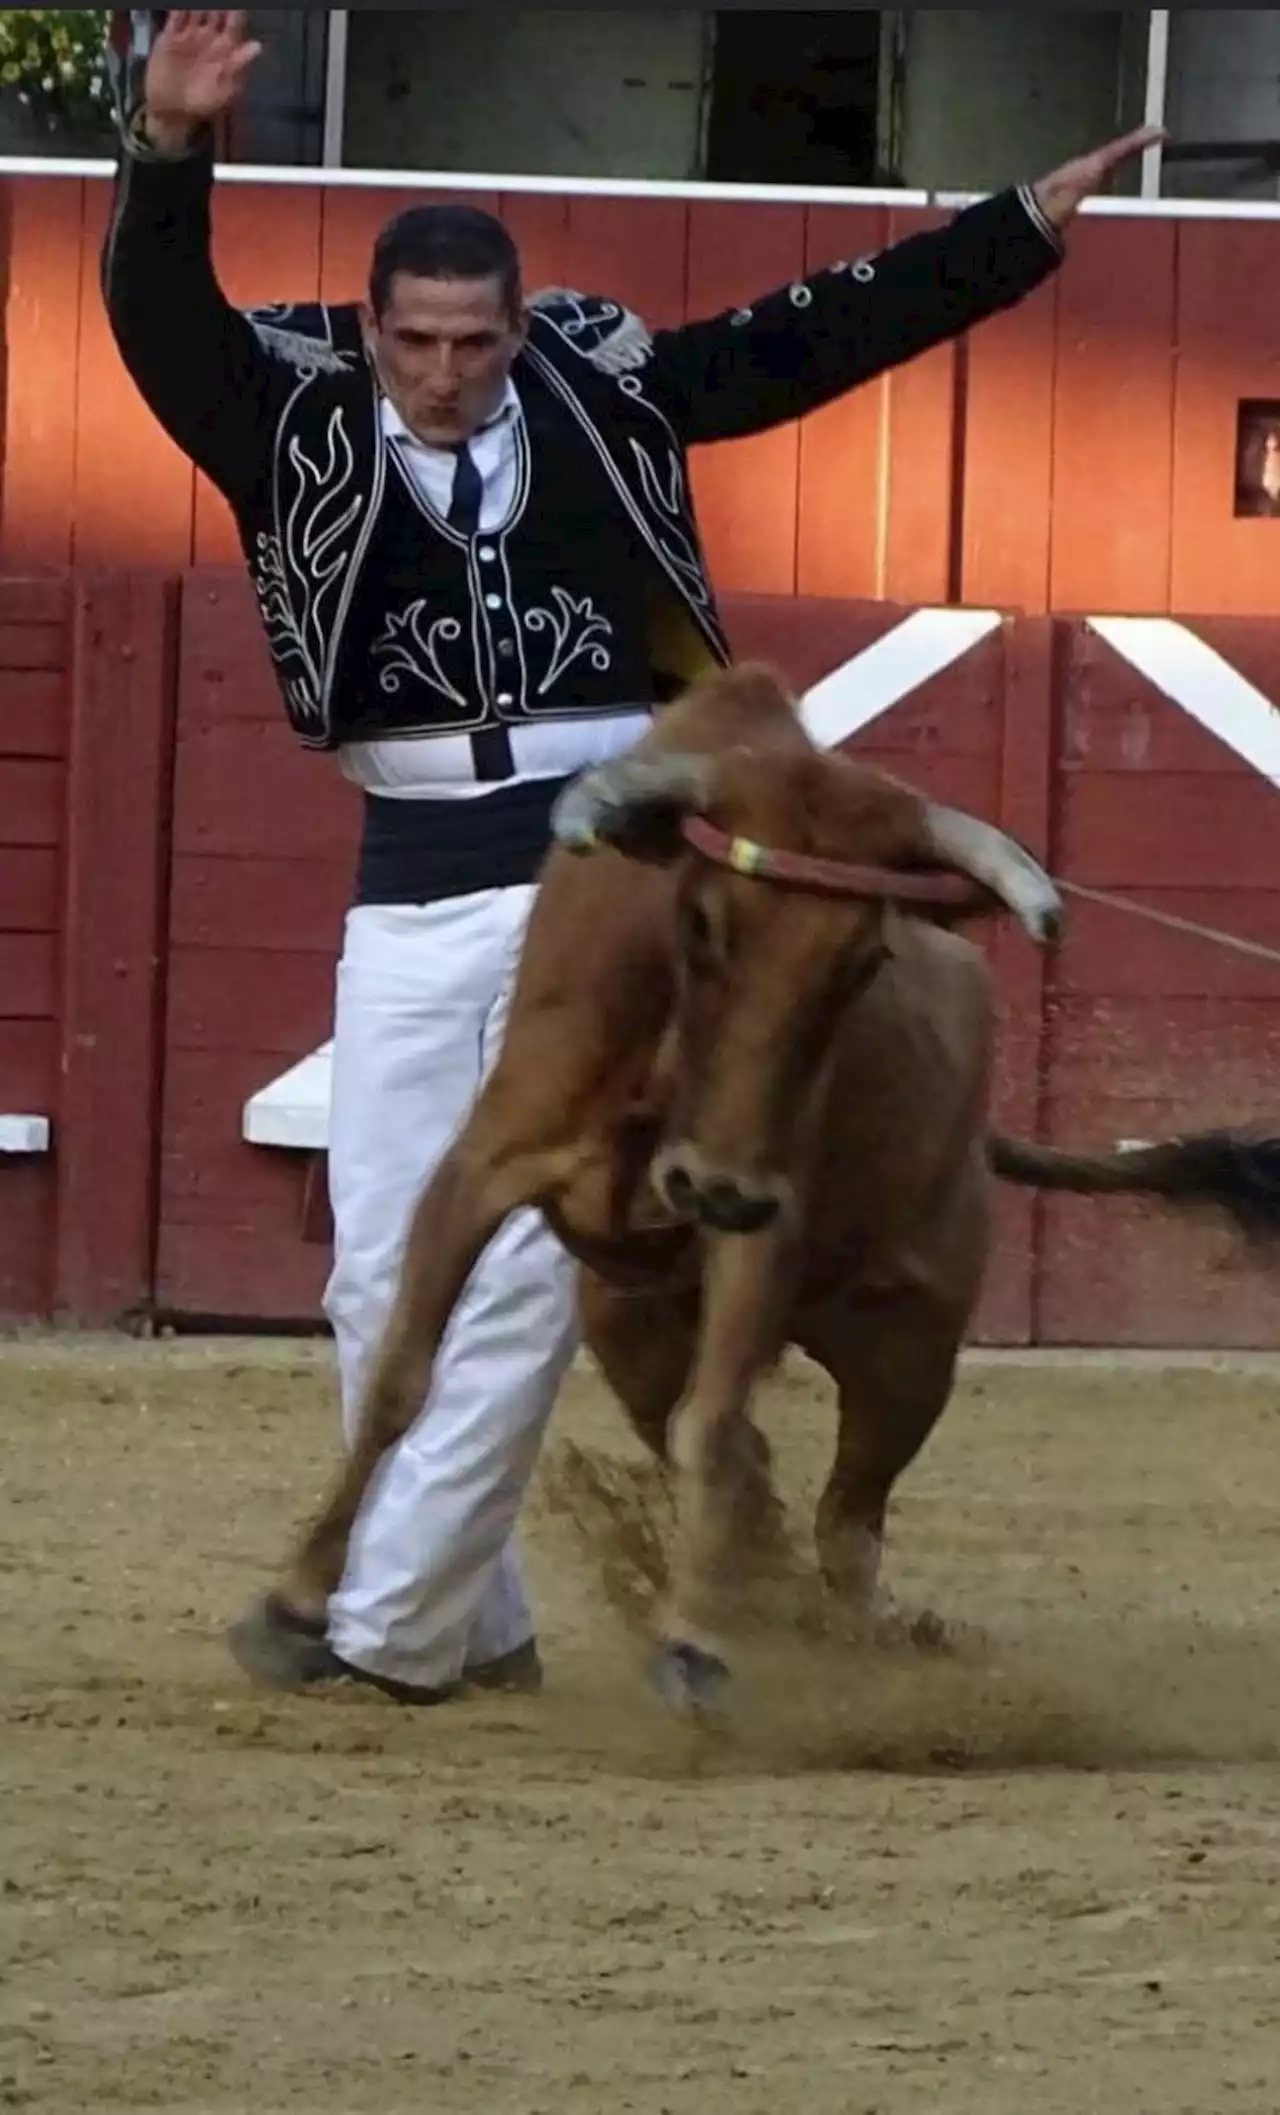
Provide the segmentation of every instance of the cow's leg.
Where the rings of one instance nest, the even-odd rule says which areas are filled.
[[[719,1236],[708,1245],[704,1274],[702,1329],[690,1394],[671,1422],[670,1451],[676,1474],[676,1520],[667,1590],[660,1605],[657,1679],[662,1692],[678,1706],[700,1708],[712,1702],[728,1674],[721,1640],[731,1616],[733,1598],[753,1560],[777,1545],[780,1511],[771,1480],[767,1443],[749,1420],[750,1393],[755,1380],[776,1354],[790,1276],[786,1242],[775,1235]]]
[[[923,1447],[949,1401],[966,1315],[931,1294],[912,1290],[870,1307],[849,1306],[826,1312],[819,1323],[798,1330],[799,1344],[832,1375],[838,1390],[838,1434],[832,1467],[816,1509],[815,1536],[819,1565],[828,1588],[855,1618],[867,1618],[873,1610],[882,1557],[887,1506],[894,1484]]]
[[[586,1269],[580,1275],[579,1304],[583,1345],[595,1359],[640,1440],[660,1462],[667,1463],[670,1420],[687,1387],[696,1355],[700,1305],[698,1291],[669,1295],[638,1293],[614,1286]]]

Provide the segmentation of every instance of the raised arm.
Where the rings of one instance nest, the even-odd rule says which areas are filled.
[[[828,268],[740,309],[655,334],[645,385],[689,445],[741,437],[805,415],[860,384],[1024,299],[1056,270],[1064,257],[1064,230],[1085,197],[1100,187],[1110,172],[1161,135],[1144,129],[1067,165],[1036,185],[1007,190],[961,211],[944,227],[912,235],[873,256]]]
[[[245,39],[243,16],[171,13],[148,62],[144,103],[127,118],[111,218],[101,260],[101,287],[112,331],[128,372],[160,424],[175,442],[234,502],[262,477],[274,428],[273,409],[296,378],[268,353],[249,321],[228,302],[217,281],[211,257],[212,121],[228,106],[246,69],[261,48]]]

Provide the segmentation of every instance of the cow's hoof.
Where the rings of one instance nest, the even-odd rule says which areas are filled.
[[[718,1656],[688,1642],[667,1641],[659,1650],[652,1665],[652,1682],[662,1700],[677,1711],[699,1715],[712,1711],[721,1699],[729,1678],[729,1667]]]

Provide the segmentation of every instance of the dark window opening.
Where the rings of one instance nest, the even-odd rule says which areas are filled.
[[[882,17],[878,11],[773,11],[733,10],[715,14],[715,53],[707,131],[706,178],[711,181],[769,184],[864,186],[893,180],[879,170],[877,152],[881,70]]]

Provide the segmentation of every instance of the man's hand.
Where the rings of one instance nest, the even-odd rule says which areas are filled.
[[[1060,231],[1065,229],[1084,200],[1101,190],[1115,170],[1168,136],[1160,126],[1146,126],[1129,133],[1090,153],[1067,163],[1034,186],[1035,196],[1047,219]]]
[[[243,78],[264,47],[247,38],[247,17],[244,11],[172,11],[151,51],[146,71],[143,123],[147,140],[162,151],[182,151],[197,131],[221,117],[236,99]]]

